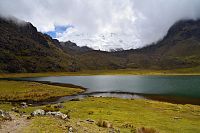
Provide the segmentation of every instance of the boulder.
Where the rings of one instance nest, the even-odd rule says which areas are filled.
[[[28,106],[26,102],[21,102],[20,105],[21,108],[27,108]]]
[[[50,112],[46,112],[46,115],[49,115],[54,116],[60,118],[64,120],[68,119],[68,116],[67,115],[60,112],[61,111],[57,112],[52,112],[48,111]]]
[[[38,109],[31,113],[32,116],[44,116],[45,115],[45,111],[41,109]]]
[[[68,115],[65,114],[59,111],[57,112],[50,112],[52,111],[45,112],[44,110],[40,109],[36,110],[30,114],[32,115],[30,116],[41,116],[45,115],[52,116],[65,120],[69,119],[68,118]]]

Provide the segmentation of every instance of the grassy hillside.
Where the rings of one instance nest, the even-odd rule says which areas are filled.
[[[0,72],[34,72],[57,71],[69,71],[70,57],[70,56],[63,52],[59,47],[59,42],[58,42],[50,37],[39,32],[37,30],[31,23],[23,22],[17,23],[13,20],[12,19],[6,20],[2,18],[0,18],[0,53]]]
[[[145,47],[140,49],[132,50],[126,50],[111,52],[106,52],[88,49],[90,50],[86,51],[79,51],[80,47],[77,47],[73,55],[76,58],[77,64],[81,70],[89,70],[120,69],[168,69],[187,68],[191,68],[200,66],[200,32],[199,34],[200,28],[200,20],[195,21],[191,20],[183,20],[185,21],[180,21],[173,25],[169,30],[167,34],[163,39],[156,43]],[[73,44],[74,48],[77,46]],[[66,48],[68,45],[63,46]],[[74,50],[71,50],[71,54],[72,52]]]
[[[49,36],[38,32],[36,28],[30,23],[24,22],[17,22],[11,19],[5,20],[7,19],[0,18],[0,51],[1,49],[0,58],[0,72],[38,72],[69,71],[76,72],[74,71],[97,70],[106,70],[129,69],[145,69],[154,70],[152,69],[160,70],[184,68],[195,68],[200,66],[200,27],[200,20],[195,21],[191,20],[187,20],[178,22],[172,26],[169,30],[167,34],[163,39],[156,43],[140,49],[132,50],[125,50],[112,52],[108,52],[96,50],[86,47],[79,47],[74,43],[69,41],[60,43],[58,40],[53,39]]]
[[[65,107],[59,110],[64,113],[68,113],[70,117],[69,121],[65,121],[51,117],[35,117],[28,121],[30,124],[22,129],[21,128],[21,132],[32,132],[47,131],[51,132],[54,131],[58,133],[66,132],[68,131],[68,127],[72,126],[75,131],[80,132],[84,132],[86,131],[90,133],[96,132],[102,133],[111,131],[112,129],[99,126],[97,123],[101,121],[107,121],[112,124],[115,130],[120,130],[121,133],[128,133],[132,132],[135,133],[136,129],[143,127],[148,128],[152,128],[161,133],[196,133],[200,132],[200,126],[199,128],[200,120],[200,114],[199,116],[200,107],[195,105],[180,105],[161,102],[152,101],[146,100],[138,100],[111,98],[95,98],[91,97],[78,101],[69,101],[61,104]],[[30,114],[34,110],[40,108],[45,108],[45,106],[39,106],[35,107],[29,107],[24,109],[20,109],[20,111],[24,111],[26,114]],[[6,110],[10,110],[13,106],[6,104],[0,104],[0,108]],[[86,121],[88,119],[96,121],[92,123]],[[55,105],[51,105],[52,108]]]
[[[143,59],[144,64],[144,66],[146,62],[146,66],[157,68],[166,69],[183,68],[196,67],[200,65],[200,20],[195,21],[191,20],[187,20],[183,21],[180,21],[174,24],[169,30],[166,36],[161,40],[157,43],[138,50],[137,49],[135,54],[134,51],[130,51],[130,61],[131,59],[133,63],[134,62],[136,57],[140,63]]]

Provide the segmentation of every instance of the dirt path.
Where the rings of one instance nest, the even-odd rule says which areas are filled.
[[[21,133],[21,129],[29,125],[31,121],[32,120],[28,120],[27,121],[26,116],[18,116],[20,115],[12,112],[10,112],[11,118],[12,116],[12,121],[7,121],[0,123],[1,124],[0,133]]]

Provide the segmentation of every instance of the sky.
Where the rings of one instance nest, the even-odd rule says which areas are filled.
[[[161,39],[165,36],[169,28],[176,22],[183,19],[199,19],[200,15],[200,0],[0,0],[0,15],[6,17],[14,16],[16,18],[31,22],[41,32],[46,33],[59,40],[60,41],[66,41],[70,40],[76,43],[80,46],[88,46],[97,49],[106,50],[118,48],[129,49],[142,47],[148,45]]]

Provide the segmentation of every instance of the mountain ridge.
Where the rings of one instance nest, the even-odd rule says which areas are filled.
[[[13,21],[8,19],[0,18],[0,28],[1,32],[0,39],[0,50],[2,51],[0,54],[0,72],[34,72],[57,71],[75,71],[86,70],[131,69],[171,69],[182,68],[195,67],[200,65],[200,20],[182,20],[174,24],[169,30],[166,36],[161,40],[154,44],[138,49],[122,50],[118,50],[110,52],[102,51],[98,50],[94,50],[86,46],[80,47],[74,43],[70,41],[64,42],[60,42],[57,40],[52,38],[48,35],[37,31],[37,28],[30,23],[25,22],[21,25]]]

